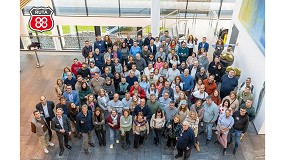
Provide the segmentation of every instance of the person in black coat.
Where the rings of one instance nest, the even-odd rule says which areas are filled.
[[[36,105],[36,109],[40,111],[40,112],[44,117],[46,121],[48,126],[49,140],[50,142],[52,138],[51,123],[52,118],[56,117],[55,116],[53,109],[55,108],[54,102],[52,101],[47,101],[45,96],[41,96],[40,99],[40,103],[39,103]]]
[[[92,47],[93,46],[89,45],[89,41],[87,39],[85,42],[85,45],[82,49],[82,55],[84,58],[85,61],[88,56],[90,51],[91,53],[92,51]]]
[[[77,128],[79,133],[82,134],[83,138],[83,142],[82,147],[84,148],[85,154],[89,154],[88,148],[88,144],[93,147],[95,147],[95,144],[91,141],[93,141],[93,127],[94,129],[93,122],[93,118],[92,111],[88,110],[88,107],[85,103],[82,107],[82,111],[77,115],[76,120]]]
[[[140,104],[136,106],[132,114],[133,117],[137,116],[138,112],[143,112],[144,117],[149,123],[152,115],[149,107],[147,106],[144,98],[141,98],[140,100]]]
[[[71,129],[70,122],[68,118],[63,112],[62,108],[58,108],[56,111],[56,116],[52,119],[51,124],[51,129],[55,131],[58,137],[59,144],[60,148],[59,156],[61,156],[62,155],[64,151],[63,141],[64,139],[65,146],[67,149],[71,149],[72,148],[68,143],[68,137],[69,137],[71,133]]]
[[[178,136],[176,148],[177,148],[178,154],[174,157],[177,158],[182,157],[184,151],[184,160],[187,160],[190,156],[191,150],[194,145],[195,141],[195,136],[194,132],[189,126],[189,122],[185,121],[184,121],[182,125],[183,130],[181,134]]]

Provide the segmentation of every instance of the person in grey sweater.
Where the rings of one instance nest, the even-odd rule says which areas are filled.
[[[114,99],[108,102],[108,111],[111,112],[113,108],[114,110],[114,108],[119,112],[117,113],[121,115],[122,113],[123,108],[124,110],[124,106],[123,104],[119,99],[119,94],[117,93],[114,94]]]
[[[209,96],[206,98],[206,102],[203,103],[204,113],[203,120],[206,125],[207,136],[206,140],[206,144],[207,146],[210,140],[211,140],[212,132],[212,128],[215,121],[217,120],[219,108],[218,107],[215,103],[212,102],[212,98],[213,97]]]
[[[122,101],[124,108],[129,108],[129,106],[130,106],[132,101],[132,97],[131,97],[129,92],[126,92],[125,94],[125,98],[122,99]]]
[[[170,67],[167,72],[166,77],[170,82],[174,82],[172,81],[174,80],[176,76],[180,76],[180,72],[177,68],[177,64],[173,64],[171,69]]]
[[[170,101],[170,102],[169,106],[164,109],[166,120],[166,122],[169,122],[172,118],[173,120],[173,118],[177,113],[178,115],[178,110],[175,106],[175,102],[174,101]]]
[[[122,56],[122,62],[121,63],[125,65],[127,64],[129,53],[129,48],[127,47],[125,42],[122,42],[121,48],[120,52],[121,50]]]
[[[141,58],[139,53],[136,54],[136,59],[134,61],[136,65],[138,71],[139,70],[141,73],[144,69],[145,68],[147,67],[146,62],[143,58]]]

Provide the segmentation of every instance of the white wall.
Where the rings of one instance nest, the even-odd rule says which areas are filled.
[[[258,101],[259,93],[263,86],[263,82],[265,81],[265,57],[251,37],[247,31],[242,25],[238,19],[238,16],[242,0],[236,0],[236,7],[234,11],[232,21],[232,25],[235,24],[238,30],[239,30],[239,34],[237,39],[238,47],[235,47],[235,53],[234,51],[235,58],[234,62],[233,67],[239,67],[241,70],[241,76],[238,83],[245,81],[246,77],[251,77],[255,92],[254,97],[254,101],[253,105],[256,106]],[[265,134],[265,105],[263,100],[262,106],[261,104],[260,110],[255,120],[254,119],[254,124],[256,129],[259,134]],[[229,37],[231,33],[231,27],[229,31]],[[229,40],[230,38],[228,38],[228,42]]]

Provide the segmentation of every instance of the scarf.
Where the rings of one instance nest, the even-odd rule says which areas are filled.
[[[117,120],[118,116],[118,113],[114,118],[111,114],[111,117],[113,121],[112,122],[114,126],[116,126],[118,122]]]

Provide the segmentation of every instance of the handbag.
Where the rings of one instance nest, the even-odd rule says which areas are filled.
[[[145,130],[139,132],[141,137],[145,137],[147,135],[147,131]]]

